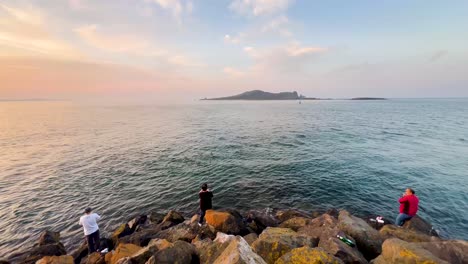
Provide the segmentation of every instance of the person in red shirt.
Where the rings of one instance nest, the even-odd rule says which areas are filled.
[[[418,198],[415,194],[414,190],[410,188],[408,188],[403,195],[399,200],[400,206],[400,212],[395,221],[397,226],[401,226],[408,220],[415,216],[418,210],[419,199]]]

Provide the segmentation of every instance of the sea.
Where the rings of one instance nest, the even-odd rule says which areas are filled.
[[[83,240],[83,232],[77,221],[88,205],[102,216],[100,227],[102,234],[107,235],[134,215],[152,212],[164,213],[173,208],[189,216],[197,213],[198,193],[201,183],[207,183],[214,191],[214,208],[234,208],[240,210],[294,208],[312,212],[333,208],[345,209],[358,216],[379,215],[392,219],[398,214],[398,199],[408,186],[413,188],[420,200],[419,215],[431,222],[442,237],[468,240],[468,99],[392,99],[388,100],[355,101],[349,100],[299,101],[197,101],[173,104],[157,104],[85,103],[61,101],[0,102],[0,257],[25,250],[35,243],[40,232],[47,229],[59,232],[68,250],[76,248]]]

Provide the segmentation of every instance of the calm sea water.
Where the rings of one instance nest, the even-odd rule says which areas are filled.
[[[0,257],[33,245],[40,230],[49,229],[60,231],[67,247],[74,248],[82,237],[82,231],[76,223],[84,208],[89,205],[102,215],[101,230],[108,233],[132,214],[151,211],[165,212],[170,208],[190,214],[196,211],[198,186],[205,181],[213,186],[215,208],[230,207],[239,209],[292,207],[312,211],[327,208],[344,208],[357,215],[380,214],[393,219],[398,212],[398,198],[406,187],[414,187],[421,201],[420,215],[432,222],[441,234],[453,238],[468,238],[468,99],[420,100],[352,101],[260,102],[196,102],[185,105],[114,105],[100,106],[61,102],[0,102]]]

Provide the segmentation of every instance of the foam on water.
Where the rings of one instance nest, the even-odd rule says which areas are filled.
[[[413,186],[421,200],[420,215],[432,222],[445,236],[468,239],[468,222],[466,216],[468,209],[468,99],[448,100],[331,101],[279,102],[203,102],[187,105],[149,106],[94,106],[60,102],[16,102],[0,103],[0,231],[0,257],[32,245],[41,229],[59,230],[68,248],[75,246],[82,237],[82,231],[77,223],[83,209],[89,205],[102,215],[101,230],[108,233],[134,214],[151,211],[165,212],[170,208],[191,214],[197,211],[197,192],[201,183],[208,182],[214,190],[214,207],[230,207],[239,209],[292,207],[307,210],[316,210],[333,207],[344,208],[358,215],[379,214],[393,219],[398,211],[398,198],[407,186]]]

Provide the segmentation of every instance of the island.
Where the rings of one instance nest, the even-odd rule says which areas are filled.
[[[214,98],[204,98],[199,100],[211,101],[222,100],[357,100],[355,101],[362,100],[387,100],[386,98],[372,97],[357,97],[349,99],[341,99],[325,98],[307,97],[303,95],[299,94],[295,91],[289,92],[281,92],[277,93],[267,92],[260,90],[254,90],[248,91],[243,93],[231,96],[222,97]]]
[[[387,100],[386,98],[372,97],[354,97],[356,98],[351,98],[351,100]]]
[[[283,92],[275,93],[267,92],[260,90],[251,90],[253,91],[248,91],[237,95],[225,97],[215,98],[205,98],[200,100],[293,100],[310,99],[314,99],[312,98],[307,98],[303,95],[299,95],[296,91],[290,92]]]

